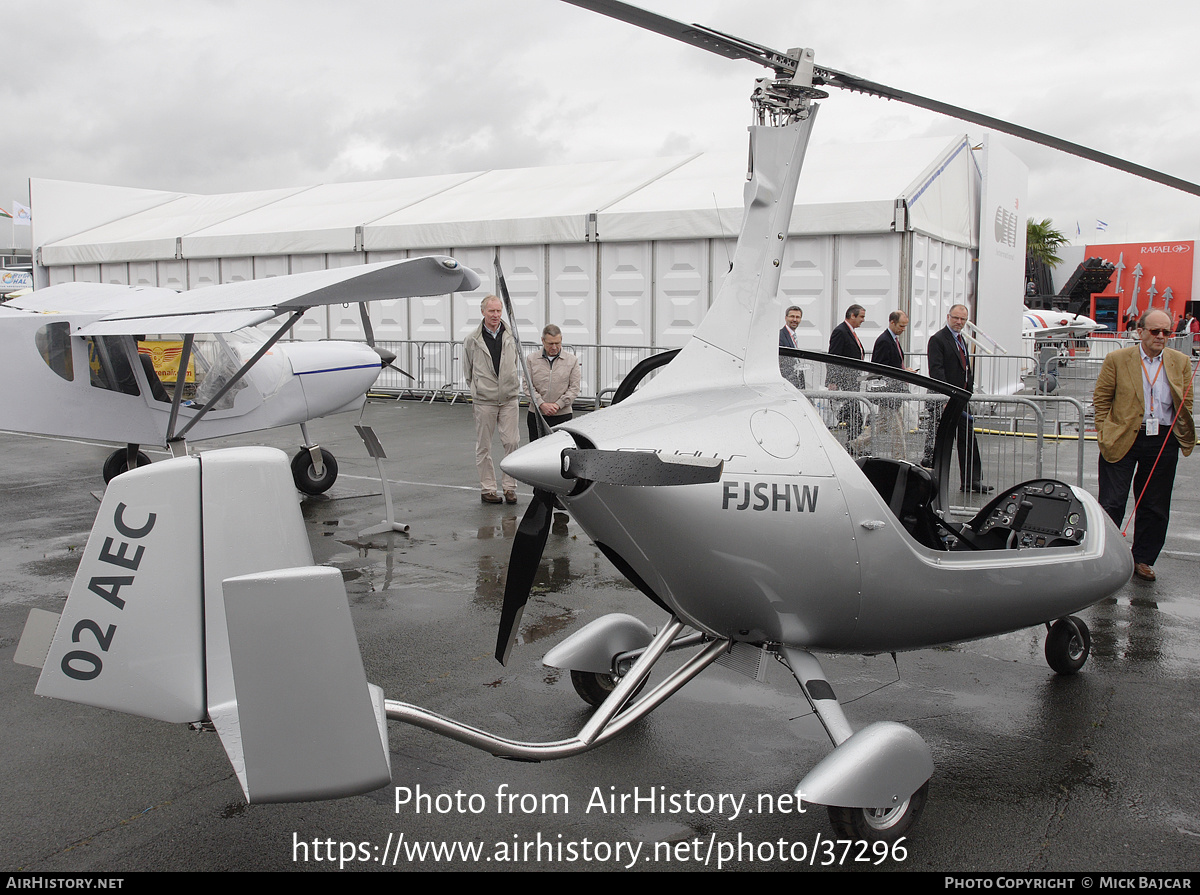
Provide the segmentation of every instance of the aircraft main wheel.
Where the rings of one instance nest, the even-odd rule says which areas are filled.
[[[621,679],[611,674],[571,670],[571,681],[578,695],[591,706],[596,707],[600,705],[616,687]],[[647,682],[643,681],[642,685],[635,691],[634,696],[641,692]]]
[[[1085,664],[1090,654],[1090,633],[1086,624],[1079,618],[1073,616],[1069,618],[1078,626],[1079,634],[1067,619],[1059,619],[1051,627],[1045,643],[1045,656],[1050,667],[1058,674],[1069,675],[1077,673]]]
[[[315,472],[311,456],[307,449],[302,448],[293,459],[291,463],[291,469],[297,489],[309,495],[318,495],[327,491],[334,483],[338,474],[337,462],[332,454],[322,448],[322,461],[324,468],[324,474],[318,477]]]
[[[893,843],[906,836],[917,821],[927,800],[929,781],[926,781],[914,794],[900,804],[890,809],[875,809],[828,807],[830,822],[839,837],[863,840],[871,842],[879,841]]]
[[[106,460],[103,465],[102,472],[103,478],[106,484],[110,482],[117,476],[128,471],[128,451],[123,448],[114,451]],[[136,455],[136,464],[138,468],[150,465],[151,460],[144,452],[138,451]]]

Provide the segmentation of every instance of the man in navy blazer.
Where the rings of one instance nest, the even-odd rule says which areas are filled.
[[[861,305],[853,304],[846,311],[844,321],[832,330],[827,354],[860,360],[864,359],[865,351],[855,331],[865,321],[866,311]],[[848,439],[853,440],[862,433],[864,423],[861,409],[857,401],[850,400],[842,403],[837,414],[838,423],[847,425]],[[859,376],[857,371],[846,368],[830,366],[826,378],[827,388],[839,391],[858,391]]]
[[[853,304],[846,311],[844,321],[833,329],[830,337],[828,349],[829,354],[861,360],[864,358],[864,349],[855,331],[865,321],[866,311],[861,305]]]
[[[900,337],[908,326],[909,318],[904,312],[898,310],[892,312],[889,316],[888,328],[881,333],[874,344],[872,352],[872,362],[905,370],[903,350],[899,342]]]
[[[961,333],[968,319],[969,311],[965,305],[957,304],[950,308],[947,318],[947,325],[930,337],[927,347],[930,378],[944,382],[973,392],[973,376],[966,345]],[[961,490],[985,494],[994,491],[993,487],[982,483],[981,463],[971,415],[967,410],[959,422],[956,434]]]
[[[799,348],[796,332],[802,320],[803,313],[801,308],[793,305],[787,308],[785,315],[785,326],[780,329],[779,338],[779,346],[797,349]]]

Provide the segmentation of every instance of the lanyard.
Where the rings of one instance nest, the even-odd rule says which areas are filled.
[[[1165,364],[1161,354],[1158,358],[1159,363],[1152,380],[1150,376],[1144,359],[1139,352],[1139,359],[1144,375],[1144,379],[1149,386],[1150,416],[1155,416],[1155,398],[1154,391],[1155,385],[1159,376],[1162,372]]]

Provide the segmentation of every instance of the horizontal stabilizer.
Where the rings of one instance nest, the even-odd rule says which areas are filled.
[[[375,699],[368,687],[339,569],[311,566],[229,578],[223,582],[225,610],[237,703],[237,731],[219,731],[249,802],[258,803],[337,798],[374,790],[391,782],[386,732],[381,729],[382,693],[376,688]]]

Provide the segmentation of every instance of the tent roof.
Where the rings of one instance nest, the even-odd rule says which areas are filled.
[[[746,160],[744,153],[706,153],[690,156],[476,172],[207,196],[129,190],[134,201],[112,203],[126,212],[97,226],[92,206],[86,228],[42,245],[42,263],[47,266],[139,260],[367,251],[448,249],[475,246],[581,242],[587,239],[591,215],[600,241],[733,237],[740,230]],[[964,136],[881,143],[810,145],[791,229],[793,235],[890,231],[895,227],[898,203],[909,210],[901,225],[961,245],[974,245],[978,171]],[[54,190],[34,190],[52,202],[58,233],[71,232],[68,222],[74,197],[93,195],[95,185],[55,183]]]

